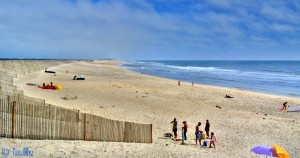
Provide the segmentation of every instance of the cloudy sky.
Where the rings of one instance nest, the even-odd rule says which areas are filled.
[[[210,60],[214,59],[241,60],[300,60],[300,0],[172,0],[0,0],[0,58],[57,58],[88,59],[111,58],[130,60],[139,59],[189,59]]]

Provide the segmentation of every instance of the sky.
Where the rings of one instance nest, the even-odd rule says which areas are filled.
[[[0,58],[47,58],[70,59],[96,59],[109,58],[125,60],[300,60],[300,0],[171,0],[0,0]]]

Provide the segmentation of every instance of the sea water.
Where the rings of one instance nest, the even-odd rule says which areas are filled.
[[[239,89],[247,90],[264,93],[294,97],[300,98],[300,61],[194,61],[170,61],[127,61],[122,64],[123,68],[145,74],[178,80],[216,86]]]

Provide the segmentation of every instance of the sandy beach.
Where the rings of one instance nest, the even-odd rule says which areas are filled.
[[[300,113],[287,113],[276,110],[277,107],[281,107],[284,101],[288,101],[288,105],[300,105],[300,99],[277,96],[246,91],[195,84],[194,86],[187,82],[181,82],[181,86],[177,86],[177,81],[132,72],[119,67],[120,61],[97,61],[78,61],[50,68],[57,72],[56,75],[45,73],[41,71],[19,76],[14,80],[14,84],[20,89],[24,91],[24,95],[37,98],[45,99],[47,103],[105,117],[111,119],[141,123],[153,123],[153,144],[110,142],[47,140],[0,139],[0,148],[22,148],[27,147],[34,152],[34,157],[210,157],[226,158],[255,157],[260,157],[250,152],[251,148],[258,145],[264,145],[271,146],[275,143],[286,149],[293,158],[300,157]],[[213,131],[217,139],[216,148],[199,147],[195,145],[195,127],[198,122],[202,123],[201,129],[204,130],[206,119],[210,120],[212,133]],[[170,123],[176,116],[180,128],[183,120],[188,122],[188,129],[186,145],[179,145],[182,142],[164,138],[164,133],[172,132]],[[41,85],[50,83],[62,85],[63,91],[45,90],[32,86],[25,85],[27,82]],[[73,80],[74,75],[82,74],[87,79],[83,81]],[[78,99],[70,100],[61,99],[63,97],[76,98]],[[223,98],[227,94],[235,98]],[[178,132],[180,139],[182,132]]]

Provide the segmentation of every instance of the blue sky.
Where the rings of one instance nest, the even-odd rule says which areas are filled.
[[[238,60],[300,60],[300,0],[171,0],[93,0],[0,0],[0,58],[57,58],[88,59],[111,58],[128,60],[143,59],[180,59],[211,60],[215,59]]]

